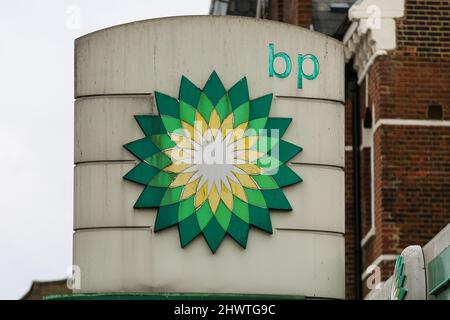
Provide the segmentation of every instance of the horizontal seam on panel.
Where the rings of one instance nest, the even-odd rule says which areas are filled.
[[[87,227],[75,228],[72,230],[76,232],[79,231],[100,230],[106,230],[127,229],[136,229],[151,230],[153,226],[104,226],[100,227]],[[337,235],[341,236],[345,236],[345,233],[336,231],[322,230],[314,229],[292,228],[284,228],[280,227],[280,228],[275,227],[274,229],[276,230],[285,231],[300,231],[314,233],[323,233]]]
[[[75,99],[87,98],[98,97],[113,97],[122,96],[126,97],[131,96],[143,96],[147,97],[149,96],[153,96],[153,93],[106,93],[104,94],[90,94],[75,96]],[[276,98],[285,99],[304,100],[308,100],[321,101],[331,103],[336,103],[340,104],[344,107],[344,101],[339,101],[341,100],[323,98],[305,97],[287,96],[279,95],[275,95]]]
[[[110,164],[125,163],[137,163],[138,160],[92,160],[90,161],[85,161],[75,162],[74,164],[78,166],[79,165],[100,164],[107,164],[112,163]],[[304,166],[313,166],[329,168],[337,169],[341,170],[345,170],[345,167],[340,166],[336,165],[322,164],[311,163],[295,162],[288,162],[288,164]]]
[[[343,106],[344,106],[344,101],[339,101],[341,100],[323,98],[305,97],[287,96],[279,95],[275,95],[276,98],[283,99],[303,100],[307,100],[320,101],[330,103],[337,103]]]
[[[345,167],[340,166],[336,165],[322,164],[311,163],[297,162],[288,162],[288,164],[298,165],[307,166],[313,166],[329,168],[337,169],[345,171]]]
[[[90,161],[82,161],[73,163],[77,166],[93,164],[93,165],[98,164],[124,164],[129,163],[129,164],[133,163],[133,164],[137,163],[138,160],[94,160]]]
[[[104,226],[100,227],[90,227],[74,228],[73,231],[76,232],[81,231],[100,230],[107,230],[126,229],[136,229],[151,230],[153,226]]]
[[[142,96],[146,97],[153,96],[153,94],[151,93],[111,93],[109,94],[91,94],[76,96],[75,97],[76,101],[78,99],[86,98],[101,97],[117,97],[124,96],[122,97],[138,96]]]
[[[345,233],[336,231],[323,230],[313,229],[292,228],[281,228],[275,227],[274,229],[282,231],[301,231],[315,233],[323,233],[337,235],[341,236],[345,236]]]

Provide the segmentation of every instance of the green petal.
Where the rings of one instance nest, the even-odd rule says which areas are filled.
[[[157,232],[172,226],[178,223],[178,204],[174,204],[167,206],[163,206],[158,209],[158,212],[156,218],[154,230]]]
[[[145,162],[152,166],[156,167],[157,168],[162,169],[166,167],[172,163],[171,159],[166,155],[165,154],[160,152],[160,153],[155,154],[145,159]]]
[[[185,77],[183,75],[181,80],[179,94],[180,106],[182,101],[183,102],[193,107],[197,107],[201,91],[199,88],[198,88],[189,80]]]
[[[218,222],[224,230],[227,230],[229,225],[232,213],[231,212],[225,205],[221,200],[216,211],[215,216]]]
[[[140,162],[140,163],[128,172],[124,177],[124,179],[135,182],[140,184],[147,185],[150,181],[160,170],[152,166],[151,166],[144,162]]]
[[[194,200],[194,196],[191,196],[191,197],[180,202],[179,205],[178,220],[179,222],[183,220],[191,215],[193,215],[195,212]]]
[[[166,190],[166,188],[161,188],[148,186],[143,191],[134,205],[134,208],[148,208],[159,207],[161,204],[161,200],[163,197]]]
[[[178,224],[179,228],[179,233],[181,246],[184,247],[190,242],[197,236],[199,235],[201,231],[199,226],[195,215],[192,215],[182,221]]]
[[[203,93],[202,93],[200,97],[200,99],[198,107],[198,112],[202,115],[206,122],[209,122],[210,117],[214,107],[212,103],[207,96]]]
[[[278,169],[278,170],[272,177],[280,187],[288,186],[299,182],[302,182],[302,179],[291,169],[287,166],[285,165],[281,165]]]
[[[154,135],[150,137],[151,140],[154,145],[158,147],[161,151],[172,148],[176,146],[176,143],[166,134],[160,134],[158,135]]]
[[[240,80],[230,89],[228,93],[230,98],[231,105],[233,109],[234,110],[243,104],[247,102],[249,102],[249,98],[247,80],[245,77]]]
[[[403,255],[402,257],[401,255],[397,257],[394,268],[395,272],[396,275],[400,275],[402,273],[403,269]]]
[[[279,144],[279,149],[280,161],[284,163],[288,162],[290,160],[296,156],[296,155],[302,151],[302,148],[286,141],[280,139]]]
[[[235,241],[245,249],[247,244],[249,227],[249,224],[243,221],[235,215],[232,215],[231,218],[229,226],[227,232]]]
[[[229,98],[229,97],[226,93],[220,100],[216,106],[216,110],[219,116],[221,123],[232,111],[231,104]]]
[[[275,137],[270,137],[266,136],[267,131],[264,129],[258,133],[261,133],[258,137],[257,143],[256,143],[249,149],[253,150],[257,150],[261,152],[268,153],[269,153],[272,148],[278,145],[279,141],[279,139]],[[248,130],[249,133],[252,130]]]
[[[215,253],[223,240],[225,235],[225,231],[220,225],[215,218],[212,218],[204,229],[203,232],[205,238],[212,252]]]
[[[180,101],[180,119],[185,122],[193,126],[194,126],[195,121],[196,109],[188,104],[187,104],[182,101]]]
[[[171,133],[182,128],[181,121],[177,118],[166,116],[161,116],[162,121],[167,131],[167,132]]]
[[[223,85],[216,72],[214,71],[213,71],[205,85],[203,89],[204,94],[207,96],[214,106],[218,103],[221,98],[225,95],[226,91]]]
[[[259,119],[254,119],[249,121],[249,125],[248,127],[252,129],[258,130],[258,131],[265,128],[268,120],[268,118],[257,118]]]
[[[276,189],[272,190],[261,190],[262,193],[264,197],[268,208],[274,209],[285,210],[292,210],[292,208],[290,205],[288,200],[281,189]]]
[[[407,289],[403,288],[397,288],[396,291],[396,296],[398,300],[404,300],[405,297],[407,293]]]
[[[249,215],[248,204],[244,202],[238,198],[234,196],[233,197],[233,213],[241,219],[247,223],[249,222]]]
[[[264,197],[261,192],[260,190],[256,190],[247,188],[244,188],[244,190],[246,194],[248,199],[248,203],[255,206],[263,208],[266,208],[267,206]],[[257,176],[253,176],[254,179]]]
[[[261,118],[267,118],[269,115],[270,110],[273,96],[273,94],[269,94],[264,96],[263,96],[251,101],[250,104],[250,114],[249,119],[251,120]]]
[[[292,118],[269,118],[266,125],[266,129],[270,130],[273,129],[278,129],[279,131],[279,138],[281,138],[285,133],[287,129],[292,121]]]
[[[155,95],[157,107],[160,115],[168,116],[171,117],[175,118],[179,118],[179,104],[177,100],[169,96],[159,92],[155,92]]]
[[[160,150],[151,142],[150,138],[146,137],[132,142],[124,145],[125,148],[135,156],[141,160],[143,160],[158,153]]]
[[[198,222],[201,230],[203,230],[213,217],[213,214],[208,201],[207,201],[198,209],[196,213]]]
[[[266,208],[261,208],[253,206],[249,206],[250,216],[250,224],[266,232],[271,233],[273,232],[272,227],[269,210]]]
[[[402,276],[398,276],[398,278],[397,278],[395,283],[396,283],[397,288],[403,287],[404,283],[406,279],[406,275],[400,275]]]
[[[149,185],[157,187],[168,187],[171,183],[177,174],[165,172],[166,171],[160,171],[149,183]]]
[[[261,190],[262,189],[277,189],[280,187],[279,186],[272,177],[273,176],[267,175],[254,175],[256,176],[252,176],[252,177],[256,183],[257,183]]]
[[[265,175],[266,174],[271,175],[278,170],[278,167],[283,164],[276,158],[269,155],[265,155],[257,160],[256,163],[259,167],[263,169]]]
[[[179,186],[181,187],[173,188],[167,188],[167,189],[161,201],[161,204],[162,206],[172,204],[180,201],[181,194],[184,187],[185,186]]]
[[[155,134],[159,134],[166,133],[166,130],[162,121],[160,117],[155,115],[136,115],[135,118],[145,135],[148,136]]]
[[[236,127],[241,124],[248,121],[249,117],[249,104],[250,103],[246,102],[233,111],[234,115],[234,124],[233,122],[234,127]]]

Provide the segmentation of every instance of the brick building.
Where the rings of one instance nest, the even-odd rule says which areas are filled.
[[[212,0],[211,13],[242,15],[271,19],[294,24],[321,32],[343,41],[347,60],[346,130],[346,294],[348,299],[364,297],[369,291],[366,282],[371,266],[377,266],[381,272],[381,280],[386,280],[392,272],[396,257],[407,245],[416,244],[422,246],[435,236],[450,220],[450,0],[365,0],[356,2],[352,0],[274,0],[268,1],[244,0],[236,1]]]
[[[65,295],[73,293],[67,286],[67,279],[61,279],[63,280],[47,281],[33,281],[30,288],[28,292],[24,294],[21,300],[43,300],[46,296],[53,295]]]

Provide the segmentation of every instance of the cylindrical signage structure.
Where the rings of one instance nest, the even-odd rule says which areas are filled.
[[[80,285],[75,292],[160,292],[208,294],[260,294],[331,298],[344,298],[344,60],[342,43],[324,35],[284,23],[237,17],[190,16],[139,21],[98,31],[77,39],[75,45],[75,114],[74,265],[79,267]],[[226,162],[216,161],[223,150]]]

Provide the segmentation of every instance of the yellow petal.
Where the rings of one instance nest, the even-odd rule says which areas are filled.
[[[186,173],[182,173],[177,175],[170,185],[171,188],[182,186],[186,185],[195,172],[190,172]]]
[[[246,172],[246,173],[250,175],[261,174],[262,171],[260,167],[254,164],[235,164],[235,166]]]
[[[186,185],[182,192],[181,199],[182,200],[186,199],[190,197],[196,193],[198,184],[200,180],[198,179],[196,179],[196,180]]]
[[[248,123],[249,122],[244,122],[233,129],[233,134],[230,140],[230,143],[241,139],[244,137],[245,137],[245,131],[247,127]]]
[[[192,140],[190,138],[177,134],[171,134],[169,133],[171,140],[180,148],[188,149],[192,149],[193,148],[192,144]]]
[[[216,110],[217,109],[213,109],[209,122],[209,128],[212,129],[219,129],[220,127],[220,119],[218,114]]]
[[[264,155],[264,153],[253,150],[246,150],[240,154],[239,155],[237,158],[248,162],[253,162]]]
[[[177,161],[179,162],[175,162],[168,166],[164,168],[164,171],[168,172],[179,173],[192,166],[189,164],[183,162]]]
[[[208,197],[208,193],[207,188],[208,181],[206,180],[204,184],[201,187],[196,193],[195,198],[195,207],[198,208],[205,202]]]
[[[185,129],[191,140],[194,140],[195,135],[195,131],[194,127],[189,124],[189,123],[182,121],[181,120],[181,124],[183,128],[184,129]]]
[[[229,182],[231,187],[231,191],[233,195],[246,202],[248,202],[247,197],[243,188],[241,185],[228,178],[227,178]]]
[[[192,154],[185,149],[173,148],[165,150],[164,149],[164,153],[168,156],[170,157],[173,162],[179,162],[179,161],[191,159],[192,155]]]
[[[225,137],[229,131],[233,129],[233,124],[234,118],[233,113],[230,113],[224,120],[221,126],[222,134],[223,137]]]
[[[197,131],[202,135],[204,135],[207,131],[209,128],[209,127],[207,123],[203,117],[199,112],[196,112],[194,127],[196,131]],[[194,140],[197,141],[197,140],[194,135]]]
[[[209,203],[213,213],[215,213],[219,204],[220,200],[220,197],[217,191],[217,189],[215,183],[214,183],[208,197]]]
[[[237,140],[235,143],[235,150],[240,150],[249,149],[258,141],[258,137],[256,136],[250,136]]]
[[[242,185],[244,187],[250,188],[253,189],[258,189],[258,187],[251,177],[247,174],[233,173]]]
[[[233,207],[233,196],[230,190],[225,186],[223,182],[221,182],[221,198],[227,208],[231,211],[232,211]]]

